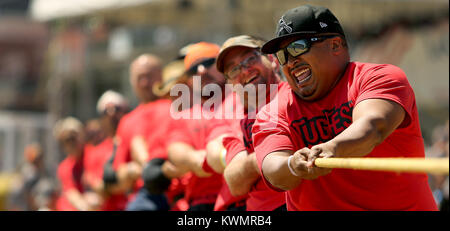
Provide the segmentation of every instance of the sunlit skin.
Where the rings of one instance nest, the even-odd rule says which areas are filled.
[[[131,65],[130,72],[130,82],[136,95],[141,103],[147,103],[156,100],[157,96],[153,94],[152,87],[155,82],[161,81],[162,73],[162,65],[160,60],[155,56],[146,54],[148,55],[142,55],[135,59]]]
[[[257,94],[258,92],[258,84],[266,84],[266,94],[270,89],[270,84],[275,84],[279,82],[279,77],[272,71],[278,67],[278,65],[273,56],[269,55],[269,56],[260,55],[255,49],[244,47],[236,47],[231,50],[228,53],[224,58],[224,72],[225,74],[229,72],[229,70],[238,65],[252,55],[257,57],[256,63],[248,67],[241,67],[241,71],[233,80],[229,79],[228,83],[235,85],[240,84],[244,87],[249,84],[254,84]],[[256,105],[248,105],[249,101],[248,94],[244,94],[244,106],[247,110],[249,106],[253,107]],[[242,97],[243,92],[238,92]]]
[[[314,101],[323,98],[336,84],[345,71],[347,65],[350,60],[347,47],[343,46],[344,42],[342,38],[338,36],[337,37],[329,38],[323,41],[313,43],[309,51],[295,58],[289,55],[287,62],[282,68],[289,84],[294,92],[302,99],[308,101]],[[297,38],[282,41],[281,47],[285,47],[290,43],[299,39]]]

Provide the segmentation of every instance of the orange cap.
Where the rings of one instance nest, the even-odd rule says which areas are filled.
[[[220,49],[220,47],[216,44],[204,42],[200,42],[190,46],[184,59],[184,65],[186,70],[190,68],[193,64],[202,59],[212,58],[216,58],[219,53]]]

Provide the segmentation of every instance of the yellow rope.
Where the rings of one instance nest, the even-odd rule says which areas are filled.
[[[449,175],[449,158],[372,158],[368,157],[366,158],[319,158],[315,160],[315,165],[319,167],[326,168],[339,168],[363,170],[388,171],[401,172],[422,173],[445,174]]]

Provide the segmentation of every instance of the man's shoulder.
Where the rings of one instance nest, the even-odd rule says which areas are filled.
[[[140,104],[135,108],[126,114],[121,118],[119,123],[119,127],[123,127],[125,128],[132,125],[137,123],[145,113],[145,105]]]
[[[291,90],[290,85],[289,86],[288,82],[283,81],[279,83],[278,86],[278,91],[285,92],[285,93]]]
[[[401,77],[405,76],[404,71],[399,67],[392,64],[381,64],[373,63],[355,62],[351,62],[350,65],[353,69],[353,76],[356,77],[363,77],[368,75],[387,76],[397,77]]]
[[[138,113],[140,105],[138,105],[138,106],[127,113],[121,118],[120,122],[122,123],[126,123],[128,121],[132,120]]]
[[[71,167],[75,164],[75,158],[74,158],[70,155],[68,155],[62,160],[58,166],[57,171],[60,175],[61,174],[64,172],[70,171]]]
[[[280,82],[278,85],[277,94],[273,100],[272,99],[271,103],[276,103],[284,105],[288,105],[286,104],[291,101],[291,99],[293,96],[293,92],[288,82]]]

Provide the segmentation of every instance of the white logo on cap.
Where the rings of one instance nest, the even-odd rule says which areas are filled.
[[[283,28],[282,29],[281,28],[279,32],[280,34],[281,30],[285,29],[288,33],[292,33],[293,30],[292,27],[288,26],[288,25],[285,21],[283,17],[281,17],[281,19],[279,21],[279,26]]]
[[[319,22],[320,27],[322,28],[327,27],[327,24],[322,22]]]

